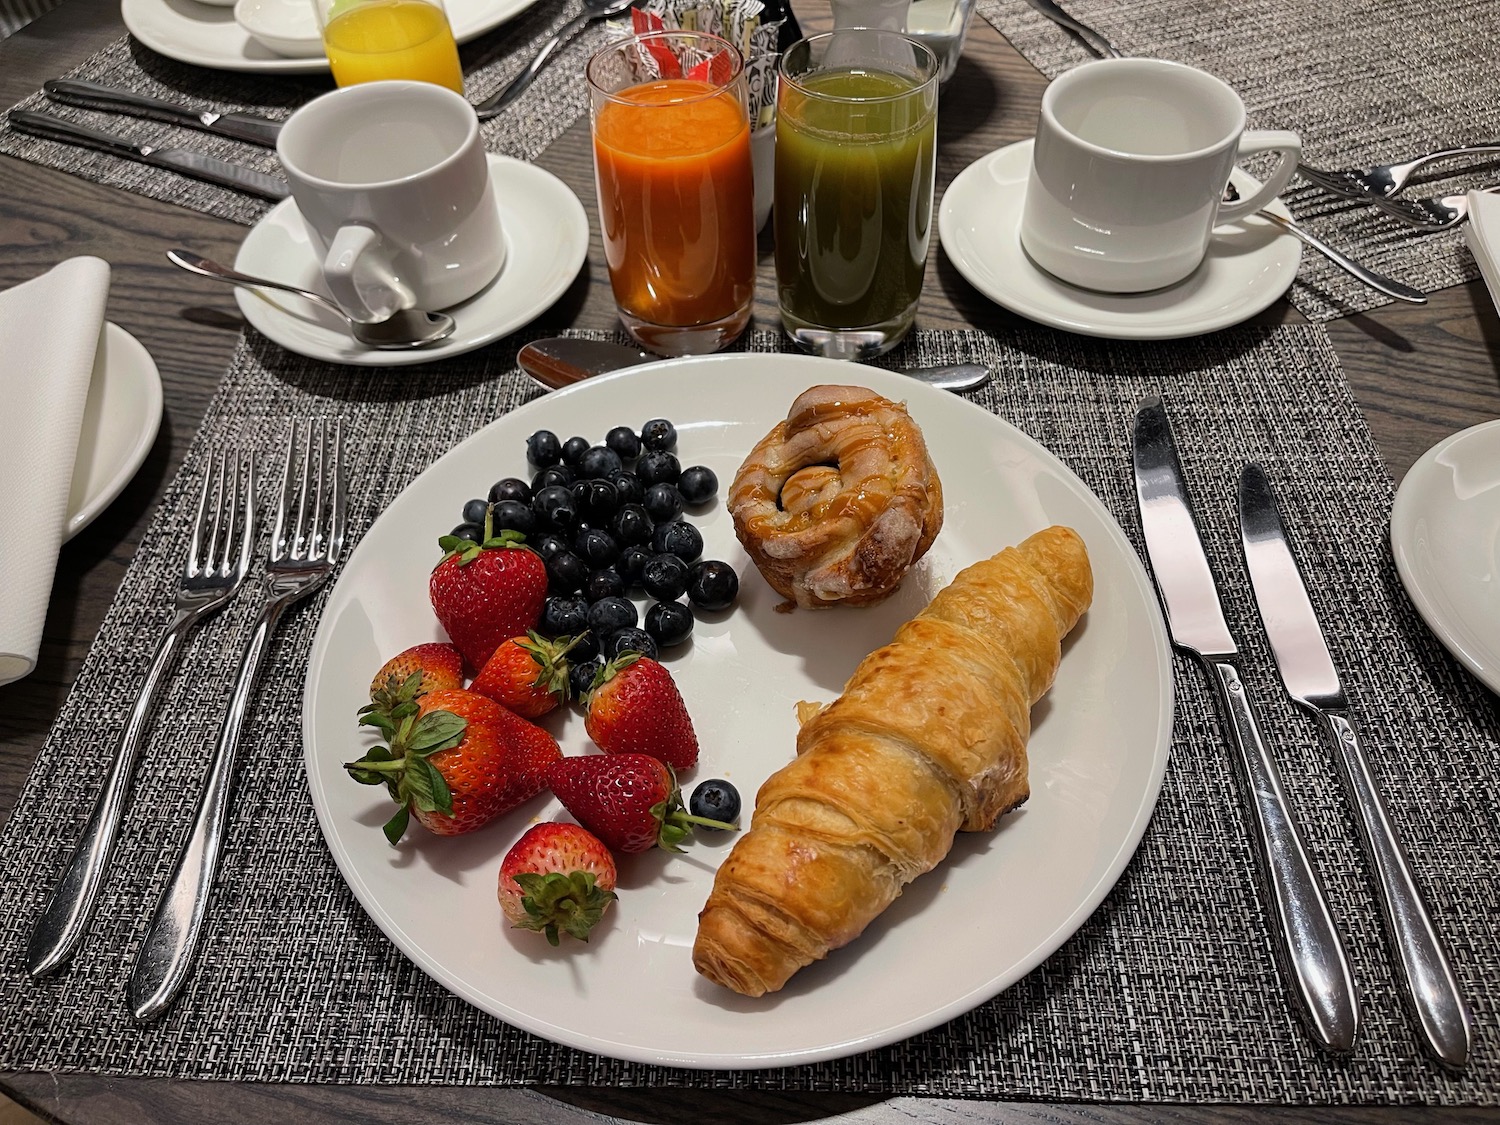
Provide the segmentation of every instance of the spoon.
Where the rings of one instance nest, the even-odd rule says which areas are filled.
[[[583,12],[568,22],[544,45],[528,65],[502,91],[477,105],[476,112],[481,120],[487,120],[495,116],[524,92],[554,52],[591,22],[619,14],[630,8],[637,0],[583,0]]]
[[[386,350],[412,349],[426,346],[449,337],[457,327],[454,320],[445,314],[413,309],[399,310],[387,319],[376,322],[358,322],[330,299],[320,294],[288,284],[245,274],[185,250],[173,249],[165,255],[172,263],[192,273],[238,285],[271,289],[293,293],[335,313],[346,322],[356,341],[372,348]]]
[[[602,341],[556,337],[529,342],[520,349],[517,359],[519,366],[538,383],[549,389],[559,389],[591,377],[636,365],[661,361],[663,357],[633,347]],[[957,391],[972,389],[988,381],[991,376],[990,369],[978,364],[956,364],[933,367],[907,369],[899,373],[920,382],[937,388]]]

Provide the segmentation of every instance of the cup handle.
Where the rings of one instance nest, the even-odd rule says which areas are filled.
[[[1272,201],[1287,185],[1300,162],[1301,150],[1300,138],[1294,132],[1277,130],[1251,130],[1243,133],[1238,148],[1238,159],[1257,152],[1278,151],[1282,158],[1259,189],[1248,197],[1233,203],[1221,203],[1215,220],[1216,225],[1237,220],[1260,210]]]
[[[324,277],[336,302],[356,321],[375,322],[387,319],[397,311],[416,306],[415,294],[396,275],[378,232],[363,224],[350,224],[340,228],[330,245],[324,264]]]

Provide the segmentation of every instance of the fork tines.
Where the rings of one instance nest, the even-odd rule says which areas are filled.
[[[346,502],[343,478],[342,419],[319,417],[300,424],[294,420],[288,436],[278,507],[270,548],[271,562],[336,561],[343,546]],[[298,466],[294,480],[294,461]]]
[[[255,537],[254,527],[255,485],[253,452],[221,450],[211,457],[209,470],[205,473],[192,529],[186,572],[192,578],[210,576],[227,577],[237,569],[241,574],[248,568]],[[239,557],[231,561],[231,553],[238,541]],[[241,517],[244,524],[240,539],[236,538]]]

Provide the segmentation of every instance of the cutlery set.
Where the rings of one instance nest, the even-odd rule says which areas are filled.
[[[286,609],[324,584],[344,552],[346,508],[341,420],[320,418],[300,426],[294,423],[288,436],[276,515],[266,555],[261,611],[247,640],[191,830],[137,956],[127,990],[128,1006],[139,1021],[155,1019],[171,1004],[189,974],[209,902],[229,811],[239,740],[271,638]],[[60,969],[75,953],[88,928],[124,812],[134,771],[156,704],[190,630],[229,603],[244,583],[258,542],[254,457],[220,454],[212,460],[202,486],[174,610],[122,733],[106,781],[79,843],[32,932],[26,960],[31,977],[39,978]]]
[[[1156,396],[1141,404],[1135,419],[1133,453],[1136,492],[1148,558],[1174,644],[1199,659],[1212,685],[1242,773],[1259,865],[1278,925],[1278,953],[1294,985],[1300,1011],[1319,1046],[1338,1055],[1352,1051],[1359,1024],[1359,1002],[1343,945],[1240,672],[1241,654],[1226,621],[1218,586],[1204,550],[1164,403]],[[1333,743],[1344,786],[1357,815],[1363,849],[1374,872],[1382,916],[1426,1047],[1441,1064],[1457,1070],[1466,1064],[1472,1037],[1471,1018],[1418,889],[1349,716],[1349,704],[1285,532],[1270,481],[1262,467],[1251,462],[1242,469],[1238,500],[1242,547],[1256,604],[1288,696],[1316,718]]]

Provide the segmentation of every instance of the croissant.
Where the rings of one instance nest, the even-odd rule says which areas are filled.
[[[802,703],[796,759],[766,780],[757,795],[752,824],[722,863],[700,918],[692,959],[700,974],[748,997],[778,990],[800,968],[855,939],[900,893],[906,883],[937,865],[949,852],[957,830],[984,831],[1029,796],[1026,749],[1031,707],[1052,684],[1061,656],[1061,642],[1092,602],[1093,578],[1084,544],[1075,531],[1056,525],[965,569],[887,644],[861,661],[838,699],[825,707]]]
[[[786,416],[749,453],[733,479],[727,501],[737,536],[765,580],[782,596],[804,607],[871,604],[894,592],[908,568],[926,552],[943,525],[942,489],[920,430],[904,406],[861,386],[823,385],[810,388],[795,399]]]

